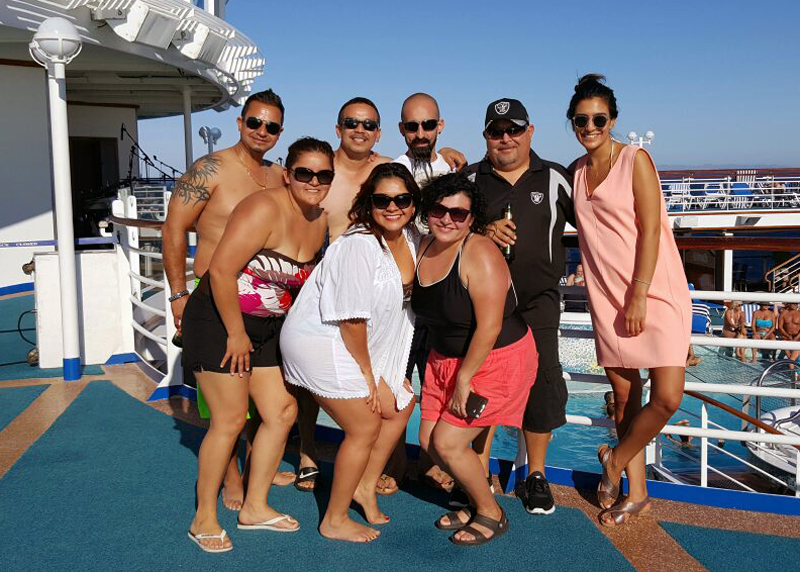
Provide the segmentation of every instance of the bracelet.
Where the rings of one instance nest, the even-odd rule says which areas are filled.
[[[168,299],[170,303],[189,295],[190,294],[188,290],[184,290],[182,291],[177,293],[169,297]]]
[[[643,284],[649,286],[651,285],[651,282],[644,281],[634,277],[632,280]]]

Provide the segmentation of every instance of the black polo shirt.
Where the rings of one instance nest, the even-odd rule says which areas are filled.
[[[559,294],[558,290],[559,280],[565,273],[565,252],[561,241],[566,222],[576,225],[572,197],[572,178],[561,165],[540,159],[531,149],[529,167],[513,186],[496,172],[491,162],[485,159],[466,168],[468,172],[488,201],[490,220],[503,219],[503,210],[509,202],[512,206],[512,216],[516,226],[515,258],[509,265],[517,295],[518,305],[532,329],[551,328],[558,326],[560,317]]]

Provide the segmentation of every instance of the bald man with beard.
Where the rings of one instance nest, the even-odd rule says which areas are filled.
[[[436,152],[436,143],[438,138],[445,126],[445,121],[441,118],[438,103],[432,96],[424,93],[415,93],[406,98],[401,109],[401,119],[399,123],[399,129],[408,148],[407,152],[394,160],[404,165],[410,170],[416,181],[421,187],[433,179],[441,175],[455,171],[445,158]]]

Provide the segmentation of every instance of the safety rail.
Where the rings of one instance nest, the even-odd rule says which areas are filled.
[[[661,183],[667,208],[670,213],[697,211],[780,210],[800,209],[800,176],[743,176],[737,177],[729,175],[722,177],[710,177],[698,178],[692,177],[670,178],[662,178]]]
[[[109,221],[115,225],[119,246],[129,263],[130,291],[127,295],[134,307],[134,319],[131,326],[138,335],[136,351],[159,383],[151,399],[166,397],[175,393],[183,393],[180,350],[170,342],[175,331],[170,305],[167,300],[169,289],[165,287],[164,277],[143,275],[140,266],[142,259],[162,261],[162,253],[146,251],[139,244],[139,229],[159,230],[161,222],[137,220],[137,197],[129,196],[113,202],[113,214]],[[783,480],[753,462],[714,444],[711,440],[741,441],[766,450],[773,446],[800,446],[800,435],[777,435],[745,430],[737,431],[710,420],[706,403],[702,403],[698,424],[694,426],[666,425],[660,435],[683,436],[701,439],[699,469],[701,486],[709,486],[709,474],[718,475],[743,490],[754,490],[751,486],[710,463],[709,450],[718,452],[740,463],[746,468],[800,495],[800,449],[794,462],[793,482]],[[687,391],[733,395],[741,397],[786,398],[800,401],[800,389],[766,387],[687,381],[685,387]],[[784,349],[800,349],[800,342],[731,339],[708,336],[691,336],[692,343],[699,346],[746,347],[771,350]],[[799,294],[765,294],[730,292],[694,291],[692,297],[701,300],[737,300],[758,301],[762,298],[774,302],[800,302]],[[589,341],[593,336],[593,331],[575,328],[591,325],[589,313],[563,312],[560,330],[562,337]],[[668,480],[684,483],[663,461],[663,439],[656,439],[647,447],[646,458],[655,473]],[[613,422],[607,418],[567,414],[567,424],[613,428]],[[570,380],[602,386],[610,384],[606,376],[594,373],[570,372],[564,375]],[[526,463],[524,442],[520,444],[514,465],[519,467]],[[568,292],[577,287],[567,287]]]
[[[800,284],[800,253],[796,255],[769,270],[765,274],[764,279],[769,285],[771,292],[795,292]]]

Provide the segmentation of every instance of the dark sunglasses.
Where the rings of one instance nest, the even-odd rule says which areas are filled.
[[[413,202],[413,196],[409,193],[404,193],[394,196],[383,194],[375,194],[371,195],[371,200],[374,207],[381,210],[384,210],[388,208],[392,202],[400,209],[405,209],[411,206]]]
[[[363,125],[364,130],[372,132],[379,128],[379,124],[375,121],[370,119],[362,120],[356,120],[358,119],[348,117],[343,120],[341,124],[344,127],[351,130],[356,129],[359,125]]]
[[[421,124],[423,131],[432,131],[436,129],[440,120],[434,119],[429,119],[427,120],[423,120],[422,122],[412,121],[403,122],[403,127],[406,132],[417,132]]]
[[[296,180],[302,183],[308,183],[312,181],[315,176],[319,184],[322,185],[327,185],[331,184],[334,178],[334,170],[323,170],[316,172],[304,167],[298,167],[297,169],[288,169],[293,175]]]
[[[459,223],[464,222],[471,213],[466,209],[458,207],[448,208],[439,203],[436,203],[430,208],[428,216],[431,217],[440,219],[449,213],[451,220]]]
[[[263,120],[259,118],[250,116],[245,119],[245,123],[246,127],[252,130],[259,130],[263,123],[266,127],[267,133],[271,135],[276,135],[280,133],[281,128],[281,124],[267,120]]]
[[[518,137],[527,130],[528,126],[521,126],[514,124],[511,125],[504,128],[488,127],[485,132],[488,138],[492,140],[501,140],[507,134],[511,137]]]
[[[591,121],[597,129],[603,129],[608,123],[610,119],[607,115],[595,115],[591,117],[590,116],[581,114],[582,115],[575,115],[572,120],[574,127],[578,129],[582,129],[588,126],[589,122]]]

